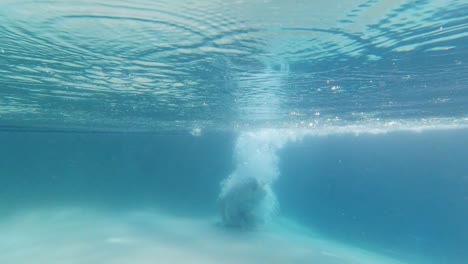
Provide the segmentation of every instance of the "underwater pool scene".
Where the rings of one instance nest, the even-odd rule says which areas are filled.
[[[232,0],[163,0],[159,1],[139,0],[0,0],[0,165],[0,264],[239,264],[468,264],[468,2],[464,0]]]

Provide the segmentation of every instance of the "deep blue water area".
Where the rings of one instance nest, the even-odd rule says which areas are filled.
[[[173,206],[184,207],[185,212],[194,213],[205,212],[213,213],[213,209],[219,190],[219,183],[232,169],[232,146],[234,139],[232,134],[210,135],[195,138],[189,134],[165,134],[161,135],[147,134],[105,133],[22,133],[6,132],[0,134],[0,168],[3,181],[0,194],[5,202],[1,205],[16,208],[16,203],[29,205],[39,203],[50,205],[65,203],[87,203],[117,207],[143,207],[147,206],[164,207]]]
[[[387,252],[421,255],[436,259],[434,263],[462,263],[467,259],[468,237],[468,164],[465,159],[468,155],[468,130],[457,131],[430,131],[422,133],[413,133],[401,132],[378,135],[310,137],[301,142],[291,144],[281,152],[281,167],[282,175],[277,184],[278,194],[281,198],[282,212],[296,217],[311,226],[315,226],[323,232],[344,240],[368,246],[374,245]]]
[[[441,130],[422,132],[395,132],[384,134],[346,134],[322,136],[307,136],[301,140],[289,143],[279,152],[279,168],[281,174],[273,186],[280,204],[280,216],[291,218],[324,235],[350,244],[406,259],[429,258],[435,263],[458,263],[467,258],[468,234],[468,162],[468,130]],[[2,213],[7,215],[21,208],[64,206],[75,205],[111,209],[161,208],[183,216],[217,215],[217,200],[221,181],[234,169],[233,152],[236,137],[235,133],[208,133],[198,136],[183,133],[167,134],[132,133],[18,132],[0,132],[0,161]]]

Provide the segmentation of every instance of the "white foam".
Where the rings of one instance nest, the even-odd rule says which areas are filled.
[[[279,159],[277,153],[287,142],[296,140],[300,138],[300,134],[285,130],[274,130],[268,129],[258,131],[241,133],[236,142],[234,153],[236,164],[235,170],[221,183],[222,187],[220,197],[221,215],[222,221],[226,226],[232,226],[244,228],[249,228],[256,227],[260,224],[267,222],[278,209],[278,204],[275,196],[272,190],[274,183],[280,174],[278,166]]]
[[[383,134],[395,132],[420,132],[440,130],[445,130],[468,129],[468,117],[460,117],[458,118],[423,118],[415,120],[409,119],[406,120],[402,119],[389,120],[373,119],[368,119],[361,121],[353,121],[347,122],[343,120],[305,120],[298,122],[287,122],[279,124],[274,127],[256,127],[252,125],[241,126],[237,125],[237,132],[241,134],[247,131],[252,132],[266,130],[274,130],[279,131],[276,133],[296,135],[296,137],[313,136],[324,136],[342,134],[353,134],[357,135],[364,134]]]
[[[286,220],[279,221],[268,228],[255,232],[231,232],[213,225],[215,219],[177,217],[153,211],[106,212],[81,208],[72,209],[68,208],[54,209],[44,209],[26,210],[0,220],[0,263],[28,264],[33,263],[62,264],[99,264],[127,264],[172,263],[196,264],[275,263],[366,264],[399,264],[403,263],[396,260],[327,240],[312,234],[304,228]]]

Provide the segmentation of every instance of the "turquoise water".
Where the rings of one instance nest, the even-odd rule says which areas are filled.
[[[266,263],[381,264],[406,263],[463,264],[468,262],[468,88],[468,4],[463,1],[274,1],[145,1],[139,0],[18,1],[5,0],[0,11],[0,240],[0,263]]]

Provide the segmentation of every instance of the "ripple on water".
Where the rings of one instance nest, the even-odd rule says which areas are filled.
[[[54,0],[36,1],[7,1],[0,12],[0,82],[6,95],[34,102],[41,107],[26,107],[21,111],[5,103],[0,104],[3,119],[21,119],[13,113],[30,113],[32,119],[58,122],[57,127],[95,116],[105,123],[116,122],[116,112],[125,120],[146,119],[140,123],[132,122],[131,126],[158,122],[207,123],[219,126],[254,122],[267,126],[280,126],[294,114],[294,119],[314,116],[317,111],[325,118],[345,120],[357,112],[364,112],[366,116],[401,118],[459,116],[467,108],[454,103],[464,103],[468,97],[461,86],[466,80],[467,31],[468,6],[461,0],[420,1],[409,5],[406,1],[378,1],[354,0],[331,3],[320,1],[221,1],[160,1],[126,0],[109,2],[102,0],[83,0],[68,2]],[[447,98],[443,111],[428,109],[437,98]],[[67,116],[67,123],[54,116],[57,112]],[[434,60],[429,64],[416,62]]]

